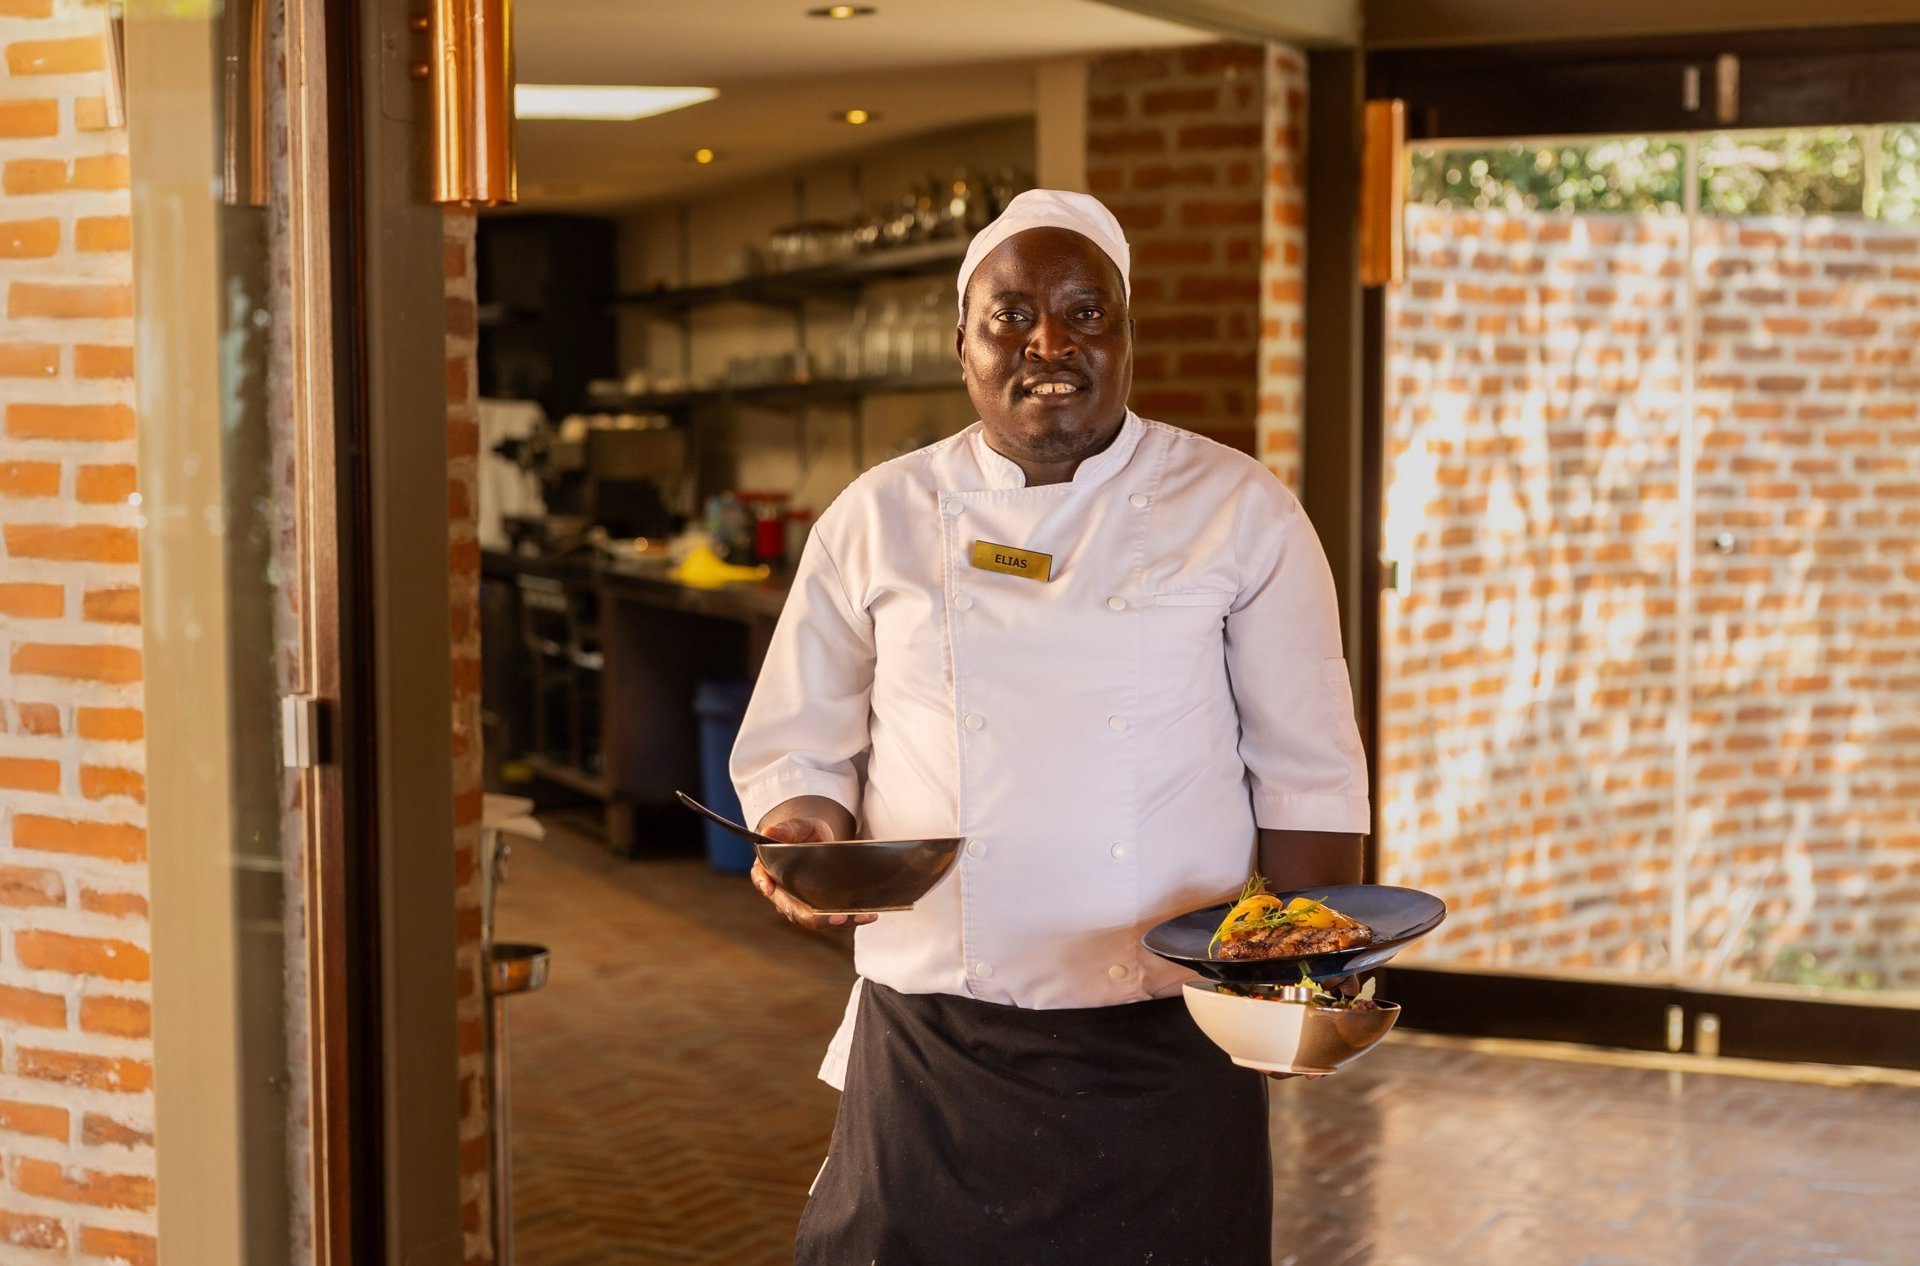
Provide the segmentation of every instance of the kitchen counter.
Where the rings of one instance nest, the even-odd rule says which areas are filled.
[[[790,579],[789,573],[777,572],[763,581],[730,584],[717,589],[685,585],[669,577],[671,565],[664,560],[609,560],[589,554],[527,556],[506,551],[486,550],[482,551],[482,575],[506,578],[521,575],[539,576],[574,585],[592,585],[631,600],[669,609],[747,622],[776,620],[784,604]]]
[[[531,556],[490,549],[481,553],[490,766],[519,759],[541,777],[603,801],[609,843],[628,855],[695,838],[698,823],[672,799],[675,790],[701,791],[699,724],[692,710],[700,682],[754,677],[788,592],[786,575],[714,589],[688,586],[669,578],[665,560],[610,561],[595,555]]]

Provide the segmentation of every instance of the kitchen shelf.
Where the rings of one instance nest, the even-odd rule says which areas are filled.
[[[497,303],[483,303],[476,306],[476,324],[481,328],[498,328],[520,325],[537,325],[544,319],[539,311],[530,307]]]
[[[581,770],[571,765],[540,754],[528,753],[521,757],[530,770],[538,776],[582,794],[604,800],[612,793],[612,783],[607,777]]]
[[[672,412],[706,404],[740,404],[776,407],[805,407],[817,404],[849,402],[875,395],[894,393],[921,393],[963,389],[957,366],[943,374],[819,380],[803,383],[775,384],[641,395],[594,401],[593,408],[598,411],[647,412]]]
[[[677,288],[664,288],[618,295],[610,303],[675,319],[697,308],[723,303],[750,303],[786,307],[796,306],[809,298],[836,292],[855,294],[869,283],[890,278],[931,275],[959,265],[968,243],[960,239],[943,239],[902,247],[858,253],[815,266],[747,277],[728,282]]]

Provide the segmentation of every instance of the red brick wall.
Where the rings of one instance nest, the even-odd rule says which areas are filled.
[[[1269,45],[1265,54],[1264,155],[1258,341],[1257,454],[1296,495],[1301,488],[1304,370],[1305,145],[1306,63],[1301,52],[1281,45]]]
[[[1807,952],[1831,975],[1913,988],[1920,978],[1920,596],[1919,231],[1858,220],[1703,221],[1695,240],[1699,343],[1688,436],[1686,227],[1679,218],[1510,216],[1410,208],[1408,282],[1391,297],[1385,545],[1406,579],[1384,604],[1381,772],[1383,878],[1446,894],[1456,914],[1425,952],[1475,964],[1669,971],[1674,885],[1690,897],[1679,937],[1688,975],[1724,958],[1721,981],[1782,978],[1781,959]]]
[[[1709,221],[1698,235],[1701,287],[1697,557],[1691,644],[1691,880],[1695,940],[1703,952],[1720,942],[1750,892],[1758,898],[1728,964],[1736,979],[1807,950],[1836,974],[1874,973],[1882,986],[1920,987],[1920,403],[1920,225],[1816,218]]]
[[[487,1100],[485,1090],[484,1017],[479,836],[483,786],[480,707],[479,552],[477,537],[477,478],[478,444],[474,251],[475,215],[455,210],[446,216],[445,249],[450,535],[450,635],[453,660],[453,737],[459,990],[462,1196],[468,1263],[491,1262]]]
[[[0,466],[0,1246],[10,1261],[152,1261],[155,1200],[136,479],[131,349],[132,307],[125,133],[100,130],[98,18],[76,4],[21,0],[0,11]]]
[[[1127,233],[1132,251],[1132,285],[1137,337],[1132,405],[1142,415],[1201,432],[1250,452],[1255,448],[1263,183],[1265,51],[1258,45],[1219,44],[1172,50],[1151,50],[1097,58],[1089,66],[1087,148],[1089,190],[1109,204]]]

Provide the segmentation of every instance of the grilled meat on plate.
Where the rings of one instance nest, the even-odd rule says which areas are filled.
[[[1218,945],[1217,957],[1229,960],[1251,960],[1335,952],[1364,945],[1372,939],[1371,929],[1357,922],[1348,927],[1317,927],[1293,925],[1254,928],[1223,938]]]

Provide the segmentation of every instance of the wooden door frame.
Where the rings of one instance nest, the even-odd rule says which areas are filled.
[[[346,32],[351,93],[351,186],[334,205],[349,207],[340,276],[351,278],[354,307],[340,318],[344,339],[337,364],[351,363],[357,398],[349,408],[355,428],[340,438],[342,535],[354,563],[343,571],[343,687],[340,726],[350,782],[347,846],[358,856],[357,940],[340,948],[356,961],[346,1016],[365,1036],[352,1050],[365,1094],[354,1120],[356,1179],[380,1213],[372,1226],[355,1225],[356,1263],[457,1266],[466,1259],[462,1221],[452,758],[452,710],[444,209],[430,201],[431,143],[426,85],[411,70],[430,55],[409,0],[354,0]]]
[[[1407,100],[1409,139],[1617,135],[1733,129],[1779,129],[1920,120],[1920,23],[1582,41],[1537,45],[1486,44],[1440,49],[1375,50],[1367,55],[1367,97]],[[1723,56],[1738,59],[1737,81],[1731,85],[1733,117],[1721,117],[1715,91],[1717,65]],[[1686,91],[1689,71],[1695,76],[1696,93]]]

